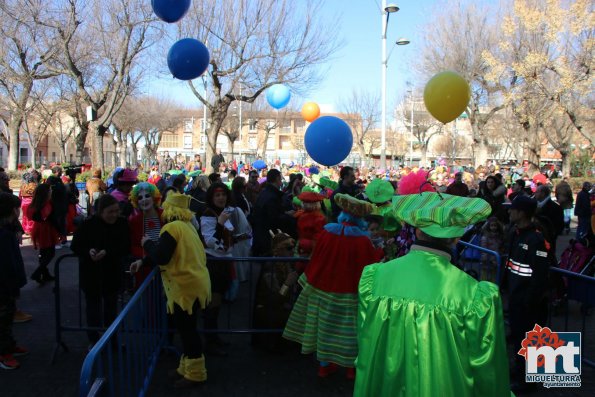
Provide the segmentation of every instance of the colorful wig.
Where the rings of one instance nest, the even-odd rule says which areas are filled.
[[[193,212],[189,210],[189,203],[192,197],[173,191],[168,194],[162,206],[163,210],[161,218],[164,223],[168,223],[177,220],[185,222],[190,222],[194,216]]]
[[[421,170],[417,170],[419,171],[412,172],[402,177],[398,185],[398,195],[419,194],[425,191],[434,192],[435,190],[430,183],[426,183],[428,179],[428,172]]]
[[[153,198],[155,208],[160,206],[161,202],[161,195],[159,191],[156,186],[147,182],[141,182],[136,184],[132,190],[130,195],[130,199],[132,204],[134,208],[138,208],[138,196],[140,191],[145,191],[149,193]]]

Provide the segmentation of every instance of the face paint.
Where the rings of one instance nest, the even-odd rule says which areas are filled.
[[[139,192],[138,197],[138,204],[139,208],[143,211],[146,211],[152,208],[154,204],[153,199],[149,192],[143,190]]]

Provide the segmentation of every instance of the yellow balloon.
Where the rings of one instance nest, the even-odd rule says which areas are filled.
[[[306,121],[311,122],[318,118],[320,114],[320,109],[318,105],[316,103],[312,102],[308,102],[304,104],[302,108],[301,113],[303,117]]]
[[[455,119],[464,112],[470,99],[470,89],[468,84],[463,77],[456,73],[451,71],[446,71],[437,74],[431,78],[425,87],[424,94],[424,103],[429,113],[435,118],[443,123],[447,123]]]

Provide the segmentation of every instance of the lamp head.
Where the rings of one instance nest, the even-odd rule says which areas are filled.
[[[405,38],[401,38],[396,41],[396,45],[407,45],[411,42],[407,39]]]
[[[390,3],[385,7],[384,11],[388,13],[393,13],[398,12],[400,8],[395,4],[394,3]]]

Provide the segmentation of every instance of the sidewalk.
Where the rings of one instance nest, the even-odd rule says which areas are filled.
[[[228,357],[207,357],[209,380],[206,385],[187,391],[173,391],[167,377],[167,370],[176,367],[177,359],[171,355],[164,354],[160,360],[148,395],[153,397],[178,396],[204,396],[215,397],[248,396],[302,397],[351,396],[353,391],[353,383],[346,380],[342,372],[327,379],[318,379],[316,375],[317,363],[312,356],[305,356],[294,350],[283,355],[272,355],[251,348],[249,335],[224,335],[223,338],[231,343]],[[41,287],[31,281],[22,289],[22,295],[18,302],[18,307],[34,316],[32,322],[14,325],[15,336],[20,343],[30,349],[31,353],[20,360],[23,366],[18,370],[12,371],[0,370],[0,397],[28,397],[40,395],[46,397],[70,397],[76,395],[81,366],[87,351],[88,342],[84,333],[64,333],[64,340],[71,351],[67,353],[60,350],[54,365],[49,364],[54,344],[54,299],[52,283]],[[78,273],[75,259],[68,259],[64,264],[61,280],[62,286],[63,305],[66,321],[78,322],[77,300]],[[534,396],[595,396],[595,371],[583,365],[582,379],[583,385],[580,389],[542,389]],[[27,274],[31,274],[37,263],[36,253],[26,239],[22,250],[26,265]],[[587,320],[589,351],[595,357],[595,315],[591,315]],[[578,307],[574,304],[571,308],[572,320],[569,330],[580,330]],[[554,317],[555,332],[563,330],[563,316]],[[571,236],[561,236],[558,245],[560,252],[566,247]],[[245,307],[240,302],[232,304],[232,311],[239,315]],[[57,251],[57,257],[70,252],[66,247]]]

